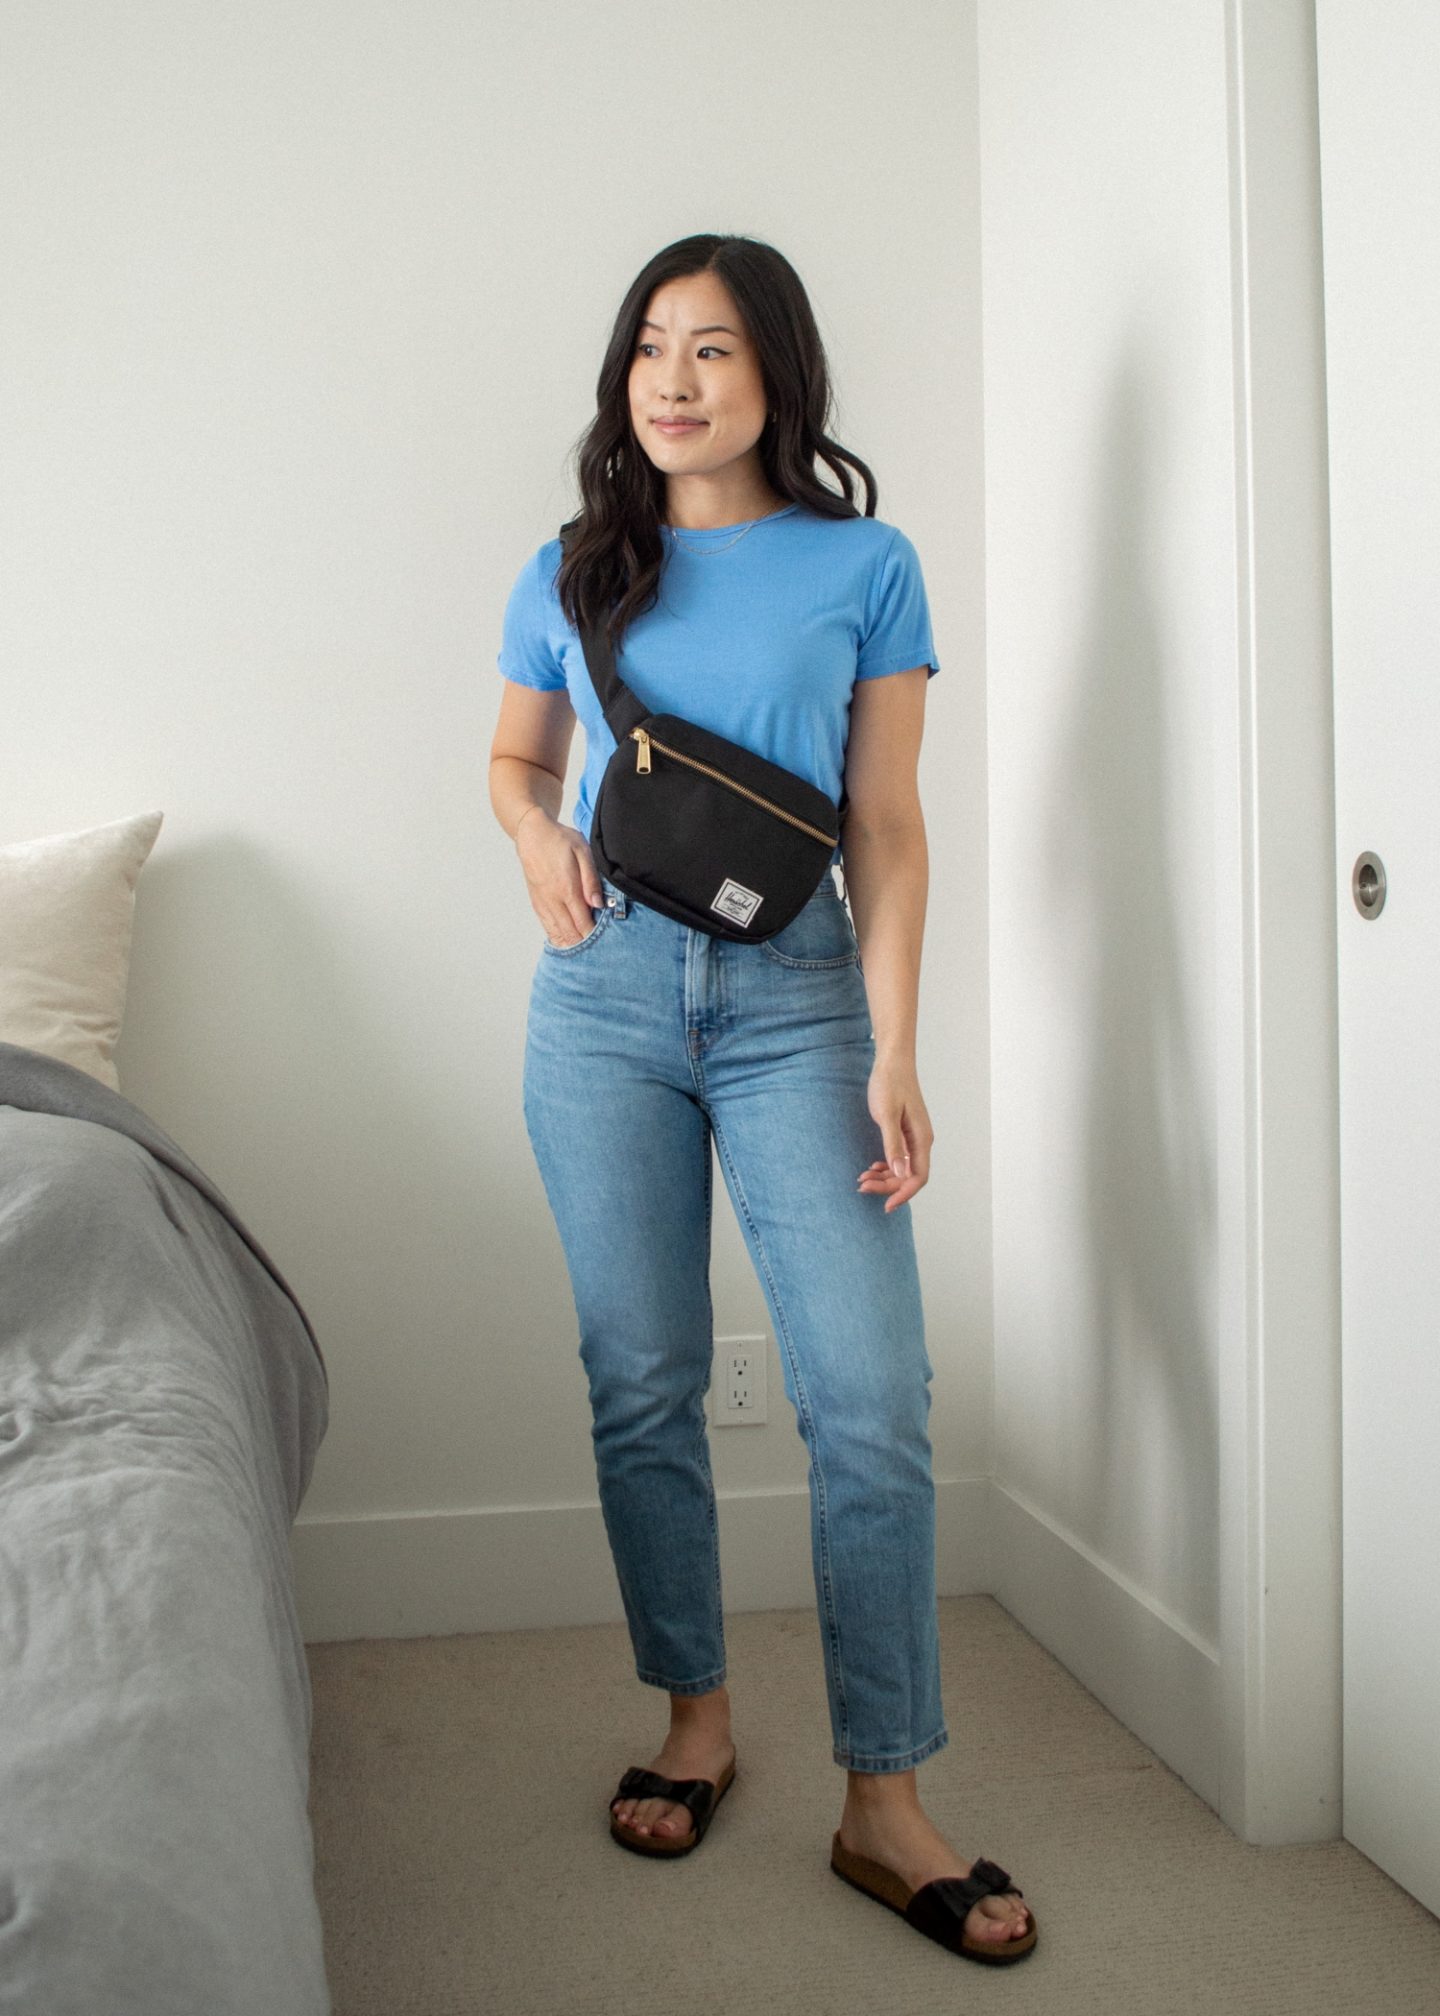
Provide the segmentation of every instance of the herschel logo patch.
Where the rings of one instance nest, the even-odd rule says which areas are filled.
[[[732,921],[748,926],[763,899],[761,895],[728,877],[722,884],[710,907],[718,913]]]

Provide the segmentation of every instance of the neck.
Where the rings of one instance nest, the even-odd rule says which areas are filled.
[[[786,507],[789,501],[766,487],[763,491],[718,497],[686,494],[672,481],[668,487],[663,520],[674,529],[687,530],[715,529],[764,517]]]

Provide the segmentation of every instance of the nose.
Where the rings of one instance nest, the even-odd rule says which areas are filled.
[[[668,403],[676,400],[693,398],[696,389],[690,361],[679,351],[658,362],[654,383],[662,399]]]

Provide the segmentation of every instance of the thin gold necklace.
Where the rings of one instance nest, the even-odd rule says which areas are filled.
[[[667,527],[676,543],[688,552],[702,554],[728,550],[746,536],[760,522],[771,516],[779,515],[781,511],[790,508],[788,502],[775,510],[747,523],[735,537],[719,546],[706,544],[698,546],[690,545],[680,538],[677,528],[671,526]]]

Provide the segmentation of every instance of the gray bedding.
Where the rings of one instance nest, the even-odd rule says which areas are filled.
[[[36,2016],[329,2016],[307,1803],[311,1695],[292,1582],[289,1535],[328,1422],[328,1382],[314,1333],[280,1274],[206,1176],[136,1106],[76,1069],[0,1042],[0,2011]]]

